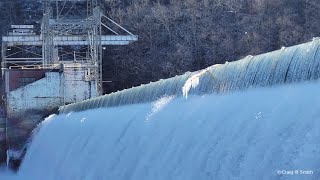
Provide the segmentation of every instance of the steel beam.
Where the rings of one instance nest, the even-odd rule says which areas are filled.
[[[33,36],[3,36],[2,38],[2,42],[6,43],[7,46],[20,46],[24,45],[29,46],[42,46],[43,44],[43,40],[42,40],[40,35],[37,35]],[[89,41],[88,36],[54,36],[53,39],[53,44],[56,46],[61,46],[80,45],[90,45]],[[100,37],[101,43],[101,45],[126,45],[130,43],[130,42],[137,41],[138,37],[137,36],[125,35],[104,35]]]

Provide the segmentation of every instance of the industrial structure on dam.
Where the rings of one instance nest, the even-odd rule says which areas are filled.
[[[4,117],[0,119],[0,149],[2,162],[6,160],[6,155],[11,157],[20,155],[20,150],[25,146],[26,142],[32,131],[41,120],[46,116],[56,111],[60,106],[92,98],[101,95],[104,81],[102,77],[102,53],[105,45],[127,45],[132,42],[137,41],[138,37],[127,30],[102,13],[98,0],[43,0],[44,13],[40,28],[33,25],[12,25],[11,30],[8,34],[2,37],[2,44],[1,48],[2,58],[2,75],[4,110]]]

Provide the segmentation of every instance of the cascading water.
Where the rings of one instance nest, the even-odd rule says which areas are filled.
[[[59,115],[54,115],[46,119],[35,134],[17,175],[17,179],[28,179],[67,180],[71,179],[154,180],[172,179],[176,180],[211,179],[319,179],[320,175],[320,79],[320,68],[319,39],[314,39],[312,42],[257,56],[249,56],[240,61],[213,66],[195,73],[190,73],[111,94],[90,100],[62,107]]]
[[[182,97],[166,96],[152,103],[139,104],[108,108],[103,108],[52,116],[47,119],[36,134],[18,173],[18,177],[22,179],[71,180],[83,179],[140,180],[162,180],[166,179],[183,180],[241,179],[249,180],[263,179],[267,180],[278,179],[316,180],[320,178],[320,81],[269,88],[260,88],[218,95],[189,96],[187,100]]]

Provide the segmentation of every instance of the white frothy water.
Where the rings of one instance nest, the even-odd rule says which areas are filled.
[[[209,71],[207,70],[209,69],[204,69],[193,75],[187,80],[182,88],[183,95],[187,100],[189,92],[191,89],[192,88],[194,89],[199,85],[200,81],[200,77]]]
[[[151,118],[152,120],[152,116],[153,116],[157,113],[158,113],[170,103],[175,97],[176,96],[165,96],[159,99],[154,102],[150,103],[152,104],[152,108],[151,113],[147,115],[146,120],[147,123]]]
[[[261,88],[221,95],[190,96],[187,100],[182,97],[170,98],[157,102],[91,110],[54,116],[47,120],[35,136],[23,162],[18,175],[19,179],[45,180],[96,179],[127,180],[157,180],[172,179],[176,180],[249,179],[297,179],[319,179],[320,161],[320,81],[315,82],[269,88]],[[145,123],[146,118],[151,112],[152,120]],[[299,173],[295,175],[296,169]]]

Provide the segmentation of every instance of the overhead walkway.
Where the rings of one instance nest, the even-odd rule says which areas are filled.
[[[41,46],[43,45],[43,41],[40,35],[33,35],[27,36],[23,35],[21,36],[3,36],[2,38],[2,42],[4,42],[9,46],[15,46],[19,45],[24,46]],[[130,43],[138,40],[138,37],[133,35],[102,35],[101,38],[101,45],[126,45],[130,44]],[[88,40],[88,36],[54,36],[53,39],[53,44],[56,45],[89,45],[90,41]]]

